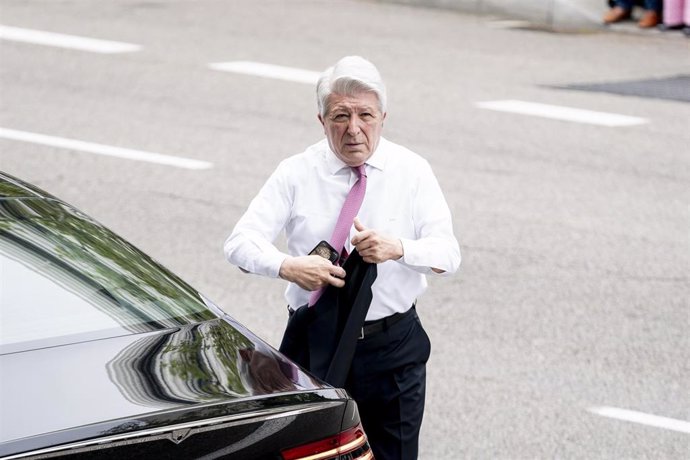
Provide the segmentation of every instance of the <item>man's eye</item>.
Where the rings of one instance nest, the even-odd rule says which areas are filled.
[[[333,120],[338,121],[346,120],[348,118],[346,114],[336,114],[333,116]]]

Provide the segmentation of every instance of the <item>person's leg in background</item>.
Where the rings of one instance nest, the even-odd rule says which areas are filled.
[[[622,21],[631,18],[631,14],[633,6],[633,0],[614,0],[612,8],[604,15],[603,20],[604,24],[610,24]]]
[[[644,4],[645,10],[641,18],[638,23],[638,26],[642,28],[649,28],[654,27],[660,22],[661,4],[661,0],[645,0]]]
[[[634,0],[614,0],[612,8],[604,15],[603,22],[607,24],[615,23],[632,18],[632,10],[634,6]],[[644,0],[644,12],[637,25],[642,28],[647,28],[654,27],[660,22],[661,4],[661,0]]]

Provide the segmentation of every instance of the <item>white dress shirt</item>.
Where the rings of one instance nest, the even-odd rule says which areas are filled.
[[[453,232],[451,215],[441,190],[428,162],[408,149],[381,138],[376,150],[366,163],[367,183],[366,193],[358,217],[364,226],[400,240],[405,254],[401,259],[378,264],[378,276],[372,287],[373,299],[365,320],[376,320],[408,309],[427,288],[426,274],[432,274],[431,266],[452,274],[459,267],[461,259],[459,247]],[[307,255],[321,240],[329,240],[348,192],[357,179],[356,173],[332,153],[325,138],[302,153],[283,160],[250,204],[224,245],[225,256],[232,263],[249,272],[278,278],[281,265],[287,257]],[[290,282],[285,293],[287,303],[295,309],[308,302],[309,292]],[[282,252],[272,244],[283,229],[286,233],[289,255]],[[356,232],[353,225],[346,247],[349,252],[353,249],[350,241]]]

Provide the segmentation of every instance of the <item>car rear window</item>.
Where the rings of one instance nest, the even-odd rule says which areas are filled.
[[[188,285],[120,237],[76,210],[56,200],[35,198],[0,199],[0,354],[129,334],[173,328],[217,317],[205,305],[199,294]]]

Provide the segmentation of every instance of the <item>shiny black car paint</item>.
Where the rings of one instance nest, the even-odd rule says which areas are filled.
[[[62,311],[60,296],[15,312],[29,319],[15,322],[20,330],[14,338],[0,339],[0,432],[0,457],[5,458],[73,458],[278,458],[279,450],[331,436],[360,422],[355,404],[343,390],[334,389],[311,377],[151,258],[68,204],[13,177],[0,173],[0,254],[11,267],[21,267],[26,274],[20,280],[37,278],[94,310],[114,327],[80,327],[99,322],[78,319],[65,325],[64,333],[57,333],[50,322],[70,313],[69,304]],[[8,302],[32,299],[34,286],[13,286]]]

